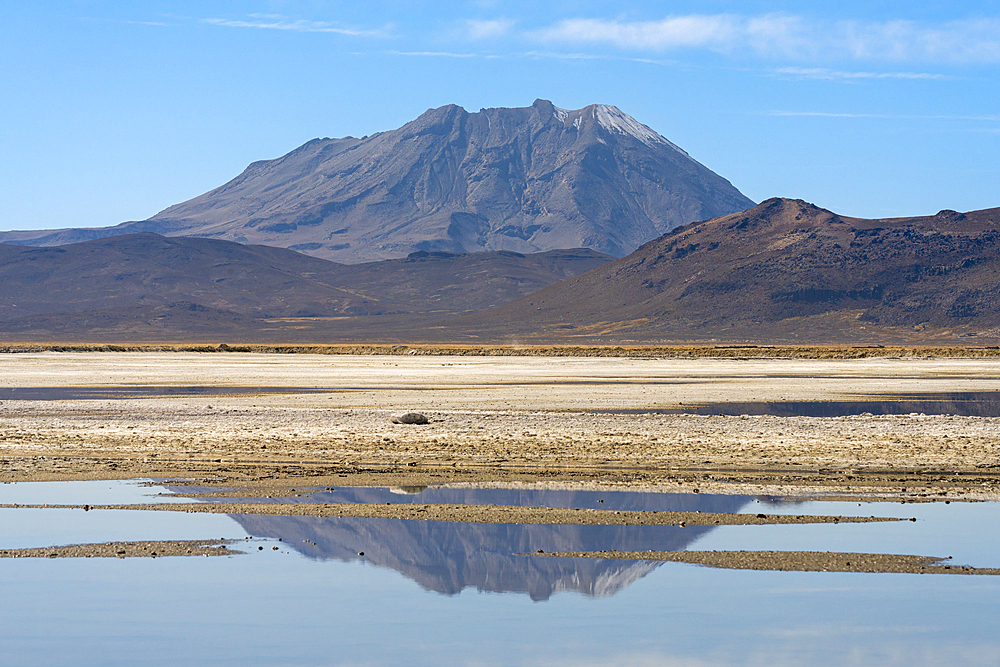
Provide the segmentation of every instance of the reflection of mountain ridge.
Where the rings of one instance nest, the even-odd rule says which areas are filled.
[[[526,593],[534,600],[546,600],[555,592],[570,590],[593,596],[613,595],[659,566],[653,562],[591,559],[543,558],[512,555],[520,553],[614,549],[629,551],[654,550],[682,550],[715,526],[528,525],[469,523],[362,518],[231,515],[252,536],[278,538],[309,558],[347,561],[362,559],[378,566],[394,569],[427,589],[452,596],[471,586],[480,591]],[[745,496],[674,495],[660,510],[690,511],[701,510],[735,512],[751,500]]]

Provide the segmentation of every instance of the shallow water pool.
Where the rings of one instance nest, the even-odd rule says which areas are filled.
[[[829,549],[953,556],[977,566],[998,566],[997,504],[799,503],[783,499],[627,492],[619,496],[601,494],[606,506],[749,512],[917,517],[917,522],[788,526],[523,526],[416,521],[62,509],[0,509],[0,548],[112,540],[244,538],[248,554],[214,558],[100,559],[0,559],[0,583],[7,603],[0,608],[0,655],[4,664],[63,665],[356,665],[597,665],[1000,664],[1000,634],[996,614],[1000,577],[888,574],[733,571],[675,563],[513,556],[516,551],[611,549]],[[127,482],[73,483],[45,486],[26,484],[0,485],[0,504],[32,502],[130,502],[169,490]],[[453,493],[489,502],[520,493],[525,503],[571,506],[595,500],[588,492],[540,489],[444,489],[438,502],[455,502]],[[358,499],[413,495],[383,489],[354,489]]]

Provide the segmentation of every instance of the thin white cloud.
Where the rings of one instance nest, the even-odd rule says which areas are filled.
[[[481,40],[496,39],[508,35],[516,24],[513,20],[501,18],[502,19],[484,20],[467,20],[463,22],[462,31],[461,31],[466,39],[477,41]]]
[[[544,28],[529,32],[524,36],[543,44],[581,44],[610,46],[627,50],[663,51],[681,49],[705,49],[725,54],[745,53],[774,58],[845,58],[864,61],[925,62],[948,64],[1000,63],[1000,18],[972,19],[933,24],[910,21],[865,22],[857,21],[823,22],[796,15],[779,13],[754,16],[727,14],[705,15],[676,15],[653,21],[624,21],[613,19],[566,19]]]
[[[389,55],[420,57],[431,57],[454,58],[462,59],[479,58],[499,58],[499,56],[488,54],[468,53],[464,53],[437,51],[388,51]]]
[[[960,63],[973,62],[995,63],[1000,61],[1000,19],[976,19],[949,22],[935,25],[926,25],[911,21],[898,20],[881,23],[844,22],[839,24],[839,33],[850,54],[857,59],[876,59],[896,61],[923,60]]]
[[[541,58],[572,61],[577,60],[582,60],[623,61],[666,66],[677,64],[672,61],[657,59],[625,57],[602,55],[598,54],[576,53],[535,51],[530,51],[519,55],[520,57]]]
[[[1000,115],[959,115],[941,114],[937,115],[931,114],[886,114],[864,113],[827,112],[819,111],[792,111],[777,110],[764,112],[764,115],[790,117],[818,117],[841,118],[858,118],[904,120],[944,120],[990,122],[1000,122]]]
[[[533,58],[545,58],[561,60],[604,60],[608,58],[595,54],[573,53],[547,52],[531,51],[524,54],[525,56]]]
[[[785,67],[775,70],[776,73],[800,78],[839,81],[851,81],[871,79],[935,80],[948,79],[946,75],[920,72],[883,72],[845,71],[821,68]]]
[[[692,15],[669,17],[660,21],[636,22],[622,22],[614,20],[592,19],[569,19],[561,21],[553,26],[529,33],[529,37],[543,43],[576,43],[609,44],[623,49],[664,50],[682,47],[703,47],[725,50],[740,33],[740,19],[732,15]]]
[[[538,51],[516,52],[503,54],[474,52],[422,51],[410,51],[390,50],[378,52],[383,54],[408,57],[428,57],[466,59],[505,59],[509,60],[525,58],[536,59],[550,59],[568,61],[622,61],[665,66],[675,64],[669,61],[640,58],[636,58],[579,53],[542,52]],[[363,56],[365,52],[355,52],[354,55]]]
[[[224,27],[243,28],[318,33],[328,33],[349,36],[374,37],[387,37],[390,31],[388,26],[382,28],[365,30],[353,28],[346,28],[330,22],[301,20],[290,20],[278,15],[266,15],[258,14],[249,16],[247,20],[240,20],[216,18],[203,18],[201,22]]]
[[[174,27],[175,24],[159,21],[150,21],[102,18],[88,17],[81,17],[77,20],[99,23],[129,25],[139,25],[161,27]]]

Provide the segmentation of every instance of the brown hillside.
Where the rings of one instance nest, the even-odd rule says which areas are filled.
[[[262,328],[274,329],[268,318],[301,320],[288,326],[296,329],[335,319],[334,330],[318,334],[323,340],[344,330],[359,335],[381,334],[386,324],[376,318],[388,317],[404,330],[424,321],[494,307],[605,263],[612,258],[588,249],[557,250],[527,255],[507,251],[472,254],[421,252],[404,259],[353,265],[338,264],[285,249],[205,239],[164,237],[149,233],[113,237],[57,247],[39,248],[0,245],[0,334],[22,338],[93,340],[113,335],[117,339],[184,339],[186,334],[210,336],[243,332],[252,340]]]
[[[509,330],[520,335],[614,333],[615,337],[708,339],[759,338],[763,335],[836,341],[860,332],[892,328],[917,332],[927,329],[957,328],[968,334],[992,334],[989,330],[1000,325],[1000,208],[962,214],[950,210],[923,217],[871,220],[843,217],[800,200],[771,199],[750,210],[682,227],[640,247],[635,253],[492,311],[465,318],[461,324],[473,331]]]

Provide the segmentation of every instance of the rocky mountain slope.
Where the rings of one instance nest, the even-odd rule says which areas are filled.
[[[466,255],[419,252],[405,259],[348,266],[274,247],[244,245],[226,241],[165,237],[147,233],[114,237],[58,247],[42,248],[0,246],[0,331],[84,332],[132,321],[147,322],[153,328],[159,325],[210,331],[213,327],[252,330],[265,318],[333,318],[373,316],[434,317],[489,308],[598,266],[612,258],[587,249],[563,250],[524,255],[507,251]]]
[[[36,340],[293,342],[650,343],[714,340],[723,343],[953,343],[996,345],[1000,339],[1000,208],[964,213],[944,210],[932,216],[873,220],[844,217],[799,200],[771,199],[750,210],[678,228],[618,260],[583,249],[524,255],[508,251],[466,254],[420,251],[406,258],[355,265],[338,264],[285,249],[214,240],[137,234],[53,248],[0,247],[0,331],[9,339]]]
[[[509,331],[516,335],[603,336],[634,338],[730,339],[835,341],[870,336],[892,329],[897,337],[933,330],[969,335],[998,336],[1000,315],[1000,208],[964,213],[944,210],[933,216],[871,220],[844,217],[799,200],[771,199],[750,210],[679,228],[639,248],[635,253],[496,309],[463,320],[470,331]]]
[[[401,128],[361,138],[315,139],[278,159],[256,162],[228,184],[165,210],[148,220],[104,228],[0,233],[0,242],[42,246],[60,245],[121,234],[148,232],[171,236],[193,236],[283,247],[348,264],[403,257],[414,251],[476,252],[506,250],[525,253],[582,246],[620,257],[679,225],[744,210],[754,205],[733,186],[653,130],[614,107],[600,104],[569,112],[540,99],[530,107],[486,109],[474,114],[454,105],[430,110]]]

